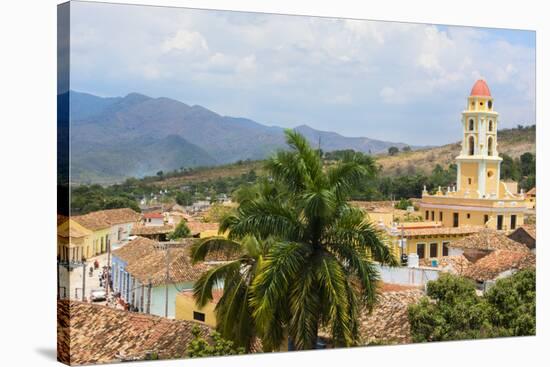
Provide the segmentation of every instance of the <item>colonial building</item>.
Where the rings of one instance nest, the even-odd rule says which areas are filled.
[[[433,195],[424,190],[419,204],[420,209],[426,220],[439,221],[445,227],[460,227],[466,225],[476,226],[483,225],[489,228],[506,231],[511,230],[523,225],[526,208],[523,193],[519,194],[508,185],[500,180],[500,168],[502,160],[498,153],[497,131],[499,114],[495,111],[492,97],[487,83],[483,80],[478,80],[474,85],[468,98],[466,108],[462,113],[462,149],[456,158],[457,170],[457,177],[456,186],[447,188],[439,188]]]

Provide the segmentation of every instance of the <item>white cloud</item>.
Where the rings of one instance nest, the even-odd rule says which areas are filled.
[[[208,47],[207,43],[205,39],[199,32],[195,31],[179,30],[176,34],[172,36],[165,40],[162,44],[162,48],[163,52],[169,52],[173,50],[180,50],[188,52],[203,51],[208,51]]]
[[[330,129],[335,118],[340,120],[335,128],[342,133],[421,143],[430,138],[401,127],[404,121],[416,120],[439,129],[444,118],[450,126],[459,119],[460,109],[475,79],[484,76],[492,90],[504,124],[514,125],[517,119],[534,122],[535,49],[493,37],[491,30],[461,27],[438,27],[429,25],[214,11],[117,5],[80,2],[75,4],[72,14],[72,79],[74,88],[106,95],[123,95],[132,91],[175,98],[187,103],[199,103],[222,114],[246,116],[262,122],[291,126],[306,122]],[[448,135],[445,139],[452,141],[454,137]]]

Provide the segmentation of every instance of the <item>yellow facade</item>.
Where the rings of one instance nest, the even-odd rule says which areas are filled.
[[[59,225],[57,229],[58,231],[57,241],[58,249],[58,258],[62,261],[68,261],[73,262],[86,260],[91,252],[92,246],[92,232],[73,220],[69,219]]]
[[[498,155],[497,131],[498,123],[498,113],[494,110],[493,99],[485,82],[480,80],[476,82],[471,94],[468,98],[467,107],[462,113],[463,139],[460,154],[456,157],[457,169],[456,187],[441,188],[432,196],[424,189],[419,205],[420,210],[426,219],[437,220],[445,227],[476,226],[484,226],[499,230],[512,230],[524,224],[524,215],[526,208],[524,194],[517,194],[517,184],[500,182],[500,166],[502,159]]]
[[[87,253],[86,257],[91,257],[107,252],[107,243],[109,239],[110,227],[106,228],[100,229],[92,231],[91,238],[91,245]]]
[[[179,320],[186,320],[204,323],[212,327],[216,327],[216,320],[215,311],[216,303],[214,302],[210,302],[200,309],[196,304],[192,294],[192,292],[181,292],[176,295],[175,318]],[[204,317],[204,321],[200,320],[202,314]]]

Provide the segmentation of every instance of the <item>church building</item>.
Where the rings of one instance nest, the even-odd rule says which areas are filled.
[[[429,194],[425,188],[419,206],[425,220],[440,222],[443,227],[481,226],[504,231],[513,230],[524,224],[524,214],[526,210],[525,198],[523,193],[517,193],[517,186],[500,181],[500,167],[502,160],[499,156],[497,134],[499,114],[495,111],[493,98],[485,80],[477,80],[472,89],[467,101],[466,109],[462,113],[462,149],[456,158],[457,170],[456,186],[445,188],[440,188],[433,194]]]

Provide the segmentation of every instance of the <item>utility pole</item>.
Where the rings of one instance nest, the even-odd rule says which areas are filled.
[[[167,243],[165,244],[166,248],[166,269],[165,288],[165,316],[167,319],[168,315],[168,295],[169,291],[168,291],[169,271],[169,251],[170,247]]]
[[[85,298],[86,280],[86,274],[87,266],[85,261],[82,265],[82,302],[85,302]]]
[[[106,294],[106,298],[108,301],[109,297],[109,286],[110,282],[111,256],[111,250],[110,237],[109,239],[107,235],[107,268],[105,282]]]
[[[149,314],[150,314],[151,297],[152,289],[152,282],[150,278],[149,279],[147,293],[147,298],[146,313]]]

